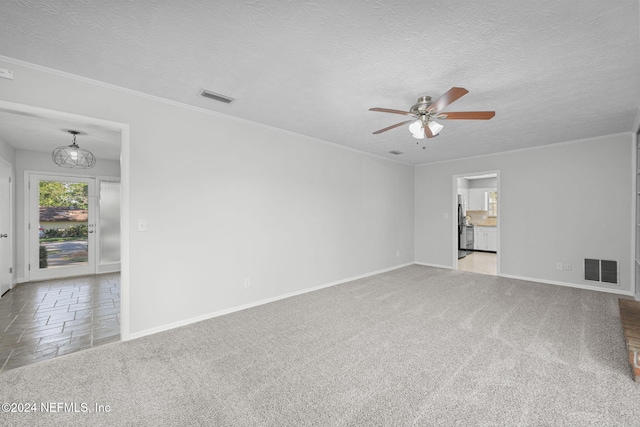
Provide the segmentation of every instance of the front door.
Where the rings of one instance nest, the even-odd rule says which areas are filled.
[[[29,182],[30,196],[30,213],[29,234],[30,260],[29,271],[31,280],[39,280],[81,275],[93,274],[96,270],[95,236],[96,232],[95,210],[96,205],[95,188],[95,180],[91,178],[31,174]]]
[[[11,166],[0,158],[0,296],[10,289],[12,278],[12,257],[11,214],[12,210],[11,191]]]

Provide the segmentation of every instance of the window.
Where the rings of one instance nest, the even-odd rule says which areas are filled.
[[[488,215],[495,216],[497,216],[497,201],[498,195],[497,191],[487,191],[489,192],[485,192],[485,210],[488,211]]]

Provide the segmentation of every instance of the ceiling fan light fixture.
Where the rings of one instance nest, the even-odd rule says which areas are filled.
[[[89,151],[79,147],[76,142],[76,136],[81,132],[70,130],[67,132],[73,135],[73,141],[71,145],[57,147],[52,153],[52,159],[57,166],[68,168],[80,168],[85,169],[92,168],[96,162],[95,156]]]
[[[425,137],[422,120],[418,119],[410,124],[409,126],[409,130],[414,138],[419,139],[424,139]]]
[[[472,111],[444,113],[443,109],[456,100],[468,93],[466,89],[459,87],[453,87],[435,101],[431,103],[431,97],[425,96],[419,98],[417,104],[413,105],[409,111],[376,107],[368,110],[373,111],[397,114],[413,117],[413,119],[403,121],[374,132],[372,134],[379,134],[399,127],[410,123],[409,130],[414,138],[419,139],[430,138],[436,136],[440,133],[444,126],[432,119],[449,120],[489,120],[495,116],[495,111]]]
[[[431,131],[434,136],[439,134],[439,133],[443,128],[444,126],[432,120],[430,120],[427,125]]]

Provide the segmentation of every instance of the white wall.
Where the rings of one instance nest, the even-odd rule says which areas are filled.
[[[479,189],[485,189],[489,188],[493,189],[497,188],[497,178],[483,178],[481,179],[477,179],[467,180],[469,183],[469,188],[472,189],[474,188]]]
[[[4,159],[7,163],[9,163],[12,165],[16,164],[15,163],[15,149],[7,143],[1,139],[0,140],[0,158]]]
[[[17,279],[18,282],[23,282],[28,275],[26,269],[28,262],[28,257],[25,246],[26,238],[26,225],[28,222],[28,213],[25,208],[25,171],[45,172],[63,175],[78,175],[92,177],[101,176],[120,177],[120,165],[118,161],[98,159],[95,166],[89,170],[61,168],[53,163],[51,157],[50,153],[35,152],[17,149],[15,157],[15,167],[16,171],[15,180],[15,185],[16,195],[15,200],[16,234],[16,252],[15,252]]]
[[[630,293],[633,289],[631,279],[632,182],[635,176],[632,165],[633,146],[631,134],[620,134],[527,150],[421,166],[416,168],[416,261],[427,264],[453,267],[454,219],[454,175],[471,175],[476,172],[500,170],[499,204],[500,272],[504,275],[589,287],[595,283],[582,280],[584,258],[619,260],[620,286],[599,284],[597,288]],[[572,264],[572,271],[556,271],[555,266],[557,262]]]
[[[414,261],[414,168],[349,150],[302,136],[154,100],[17,65],[0,62],[1,67],[14,70],[15,80],[0,80],[0,92],[4,100],[129,124],[130,135],[129,172],[130,252],[129,263],[130,333],[137,335],[219,311],[403,264]],[[135,232],[138,219],[147,219],[148,232]],[[244,278],[251,278],[251,288],[244,288]]]

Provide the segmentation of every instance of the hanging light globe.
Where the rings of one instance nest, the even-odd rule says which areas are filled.
[[[76,142],[76,137],[80,132],[72,130],[68,130],[68,133],[73,134],[73,141],[71,145],[67,146],[61,146],[55,149],[52,153],[52,158],[55,164],[61,167],[70,168],[82,168],[86,169],[91,168],[96,164],[96,157],[89,151],[79,147]]]

